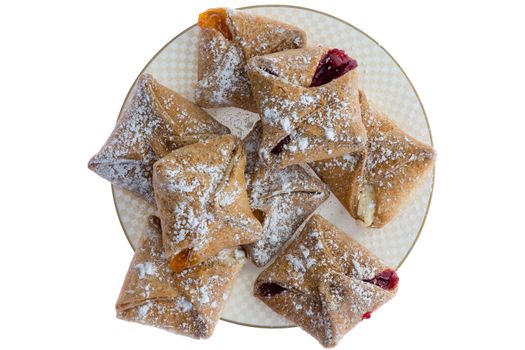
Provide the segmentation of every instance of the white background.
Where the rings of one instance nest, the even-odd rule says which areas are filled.
[[[290,346],[296,349],[320,349],[315,340],[298,329],[274,330],[255,329],[220,322],[211,340],[196,341],[151,328],[116,320],[113,307],[133,252],[123,234],[114,209],[109,184],[86,169],[87,160],[100,148],[111,130],[128,89],[149,59],[172,37],[195,22],[198,14],[209,7],[265,4],[261,1],[171,1],[117,2],[102,1],[71,2],[14,2],[0,5],[0,144],[1,148],[0,348],[52,348],[199,349],[225,348],[275,349]],[[398,296],[342,339],[339,348],[367,349],[524,348],[525,231],[522,222],[525,199],[523,165],[525,79],[524,12],[515,1],[474,2],[440,1],[431,4],[421,1],[290,1],[286,3],[314,8],[337,16],[368,33],[391,53],[410,77],[420,96],[429,118],[438,155],[434,195],[428,219],[417,245],[399,272],[402,280]]]

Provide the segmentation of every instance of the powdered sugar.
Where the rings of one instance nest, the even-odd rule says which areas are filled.
[[[305,137],[301,137],[300,139],[299,137],[297,144],[299,148],[300,151],[305,151],[309,146],[309,142],[307,138]]]
[[[192,258],[201,261],[218,252],[220,249],[254,241],[260,232],[260,224],[253,217],[244,215],[245,211],[240,208],[246,200],[241,199],[247,197],[246,190],[237,174],[240,165],[239,140],[232,136],[225,136],[208,140],[173,152],[159,161],[155,166],[154,182],[159,204],[159,208],[165,234],[164,246],[169,257],[175,256],[184,250],[189,250]],[[219,236],[221,245],[215,243]]]
[[[193,309],[193,304],[184,298],[178,298],[176,304],[176,306],[181,312],[186,313]]]
[[[263,225],[263,238],[247,247],[249,254],[256,265],[260,266],[264,265],[275,255],[279,252],[281,248],[305,219],[327,198],[328,194],[324,185],[317,179],[311,176],[299,166],[291,166],[284,169],[273,169],[266,167],[262,161],[257,157],[257,152],[261,139],[261,125],[259,121],[244,141],[248,153],[247,157],[248,161],[245,173],[248,183],[248,190],[251,209],[264,212]]]
[[[138,271],[138,275],[141,280],[147,276],[155,276],[157,271],[155,265],[151,262],[147,261],[147,262],[140,263],[135,265],[135,267]]]
[[[336,136],[335,132],[333,128],[326,128],[325,131],[325,135],[327,139],[332,141],[335,140]]]
[[[199,338],[209,336],[218,320],[225,301],[224,296],[228,295],[232,282],[244,263],[245,259],[240,248],[223,250],[216,256],[199,265],[186,269],[179,273],[173,273],[164,255],[160,231],[152,228],[145,232],[140,245],[136,251],[121,293],[117,302],[117,316],[123,319],[151,325],[177,333]]]
[[[308,88],[311,81],[313,72],[324,52],[325,48],[307,48],[294,51],[254,58],[249,65],[250,74],[257,76],[260,81],[257,86],[258,92],[255,97],[261,112],[263,123],[269,127],[262,141],[260,154],[267,164],[283,166],[313,161],[319,159],[336,157],[362,148],[366,139],[366,134],[360,118],[356,72],[352,71],[334,81],[315,88]],[[282,147],[282,151],[275,155],[270,152],[286,136],[290,137],[289,142]]]
[[[395,291],[387,291],[365,280],[388,268],[363,247],[320,217],[314,215],[307,223],[302,231],[268,269],[262,272],[256,281],[256,287],[270,282],[286,289],[286,293],[275,293],[280,296],[276,298],[271,295],[256,294],[260,299],[277,312],[285,316],[319,339],[324,345],[334,345],[341,336],[362,320],[363,315],[376,309],[395,295]]]
[[[246,61],[253,56],[260,55],[296,47],[303,44],[302,33],[295,28],[282,26],[276,22],[266,23],[259,20],[257,26],[246,32],[245,26],[250,25],[252,21],[243,17],[251,15],[228,9],[227,13],[226,22],[229,30],[233,36],[231,40],[226,39],[220,32],[212,29],[206,29],[204,35],[201,35],[199,47],[199,70],[201,74],[196,86],[196,98],[199,103],[208,107],[231,106],[243,107],[245,108],[253,105],[249,80],[245,68]]]
[[[221,134],[227,132],[226,128],[178,94],[160,85],[149,75],[142,75],[138,80],[111,135],[102,148],[89,162],[89,167],[100,175],[115,185],[137,193],[151,203],[155,203],[151,179],[153,165],[159,158],[152,145],[154,138],[191,135],[197,142],[201,133],[203,138],[210,134]]]

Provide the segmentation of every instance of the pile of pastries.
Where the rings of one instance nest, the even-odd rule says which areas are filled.
[[[200,37],[195,103],[162,85],[147,73],[139,77],[110,137],[89,163],[89,168],[115,185],[135,193],[156,207],[156,215],[149,218],[125,279],[116,307],[118,318],[154,326],[195,338],[206,338],[212,334],[233,282],[247,260],[264,269],[255,281],[254,295],[277,313],[304,329],[326,347],[335,346],[343,335],[395,295],[399,279],[395,271],[325,219],[313,213],[332,192],[359,224],[372,228],[383,227],[397,214],[434,163],[435,153],[432,148],[408,135],[369,103],[364,92],[358,89],[358,62],[340,49],[306,45],[306,33],[300,28],[267,18],[229,9],[219,8],[206,11],[199,16]],[[242,141],[201,108],[236,107],[259,113],[260,119]]]

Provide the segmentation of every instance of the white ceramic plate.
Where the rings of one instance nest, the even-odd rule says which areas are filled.
[[[424,110],[414,89],[409,80],[395,60],[374,40],[353,26],[329,15],[305,8],[273,5],[247,8],[243,11],[271,17],[300,27],[307,31],[308,43],[340,48],[344,50],[359,62],[360,86],[374,105],[386,113],[402,128],[416,138],[427,143],[432,143],[430,131]],[[397,267],[404,261],[415,243],[424,223],[430,202],[433,184],[433,174],[430,174],[417,191],[412,200],[398,217],[382,229],[360,228],[333,195],[318,209],[319,213],[367,247],[387,264]],[[193,100],[193,91],[197,75],[197,48],[198,28],[194,25],[178,35],[159,51],[147,65],[143,71],[150,73],[161,83]],[[260,270],[249,262],[244,268],[236,282],[221,317],[225,320],[245,325],[263,327],[288,327],[290,323],[276,314],[252,295],[253,283]],[[136,246],[145,224],[145,218],[154,211],[145,201],[122,189],[113,188],[116,209],[124,231],[132,246]],[[233,108],[209,109],[211,114],[231,129],[233,133],[241,137],[248,133],[253,124],[258,118],[256,114]]]

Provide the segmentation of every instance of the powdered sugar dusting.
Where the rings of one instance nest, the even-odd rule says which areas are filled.
[[[240,248],[230,249],[225,250],[201,264],[178,273],[174,273],[170,268],[163,251],[160,232],[155,229],[150,229],[145,233],[140,245],[137,249],[117,303],[117,316],[123,319],[150,325],[180,334],[198,338],[209,337],[218,321],[220,313],[224,305],[224,300],[223,296],[227,295],[233,280],[245,262],[244,254]]]
[[[350,329],[360,322],[364,314],[375,310],[395,295],[395,291],[387,291],[365,280],[388,268],[364,248],[319,216],[314,215],[307,223],[302,231],[276,260],[256,279],[256,286],[266,283],[276,284],[288,291],[274,300],[273,296],[258,295],[260,299],[272,308],[296,323],[316,337],[324,346],[333,346]]]
[[[239,140],[232,136],[225,136],[206,141],[174,151],[155,164],[154,182],[165,237],[164,244],[168,256],[172,257],[184,250],[190,250],[193,258],[202,261],[222,248],[253,242],[260,233],[260,224],[239,207],[243,202],[242,198],[247,196],[245,187],[240,178],[232,177],[240,165],[240,159],[237,155],[240,150],[238,144]],[[221,246],[214,242],[220,237]]]
[[[251,94],[251,89],[245,66],[247,60],[254,56],[298,47],[304,45],[301,31],[291,26],[282,26],[277,22],[264,23],[263,18],[259,18],[256,26],[250,29],[243,28],[252,24],[248,14],[228,9],[226,21],[229,30],[233,35],[231,40],[226,39],[222,34],[215,30],[207,29],[208,32],[201,36],[199,46],[199,64],[202,75],[196,85],[196,98],[198,102],[208,107],[231,106],[246,108],[250,109],[254,104]]]
[[[160,85],[151,76],[146,74],[138,79],[131,95],[111,135],[102,148],[89,162],[89,167],[113,184],[139,194],[149,202],[154,204],[154,198],[152,182],[152,166],[159,158],[152,145],[153,139],[161,134],[170,137],[191,135],[196,141],[211,134],[223,134],[229,130],[178,94]]]
[[[357,72],[354,70],[335,80],[319,87],[309,88],[315,68],[326,49],[319,47],[296,50],[253,58],[248,65],[249,72],[259,80],[257,92],[254,96],[257,102],[266,131],[261,147],[260,156],[270,165],[284,166],[340,156],[346,153],[353,152],[363,147],[366,139],[366,133],[360,118],[357,84]],[[276,154],[270,152],[280,140],[288,136],[290,141],[282,146],[282,151]]]
[[[151,276],[155,276],[157,271],[155,265],[151,262],[147,261],[147,262],[140,263],[135,265],[135,267],[137,270],[139,279],[141,279],[146,278],[144,277],[148,275]]]
[[[261,239],[247,247],[250,257],[257,266],[262,266],[269,262],[281,249],[286,242],[309,215],[329,196],[324,184],[309,174],[299,166],[291,166],[284,169],[270,169],[259,158],[257,152],[261,139],[262,128],[260,121],[254,127],[250,134],[245,138],[244,142],[247,153],[247,164],[245,172],[250,203],[252,210],[258,210],[264,213],[263,224],[263,234]]]

